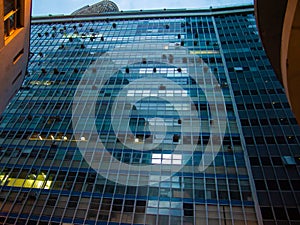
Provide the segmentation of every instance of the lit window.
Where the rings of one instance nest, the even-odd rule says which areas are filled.
[[[19,178],[11,177],[7,174],[1,174],[0,177],[0,185],[3,186],[17,187],[30,188],[46,189],[50,189],[51,187],[52,181],[48,180],[47,179],[46,175],[42,172],[37,175],[35,174],[29,174],[26,179],[22,178]]]

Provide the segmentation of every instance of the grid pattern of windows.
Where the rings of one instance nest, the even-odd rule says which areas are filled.
[[[298,224],[300,220],[299,208],[300,202],[299,182],[300,180],[299,170],[300,138],[300,129],[290,109],[285,95],[281,85],[277,79],[266,56],[261,44],[256,27],[254,14],[238,14],[240,15],[223,16],[215,17],[221,44],[223,50],[234,95],[245,140],[246,147],[249,157],[258,197],[264,224]]]
[[[2,214],[6,224],[22,221],[24,217],[32,220],[72,223],[100,223],[105,221],[127,224],[217,224],[225,222],[231,224],[257,224],[254,205],[238,129],[223,62],[220,53],[212,18],[208,17],[184,17],[180,18],[158,18],[147,20],[122,20],[62,23],[44,23],[32,25],[32,37],[31,50],[33,54],[28,69],[29,75],[24,82],[23,86],[5,113],[1,121],[1,178]],[[98,89],[94,82],[80,80],[84,73],[97,59],[107,52],[126,44],[135,42],[144,43],[145,56],[140,63],[128,65],[120,70],[108,80],[98,93],[96,125],[99,137],[113,157],[124,163],[138,165],[177,165],[186,164],[176,175],[158,170],[151,172],[148,178],[151,185],[138,187],[130,186],[130,179],[126,186],[110,181],[93,171],[77,149],[77,142],[89,142],[97,138],[84,131],[79,139],[74,135],[71,122],[73,97],[79,83],[89,90]],[[203,172],[198,171],[199,164],[209,139],[210,127],[215,122],[211,115],[208,103],[202,90],[190,76],[186,65],[194,58],[207,65],[204,70],[211,70],[223,91],[228,118],[223,145],[214,162]],[[153,89],[153,81],[143,83],[142,87],[132,87],[122,97],[142,96],[141,100],[132,105],[123,105],[119,110],[120,115],[130,113],[129,127],[134,137],[127,135],[126,129],[120,128],[118,139],[114,134],[110,116],[113,103],[124,87],[138,79],[151,77],[157,78],[167,78],[182,87],[172,89],[159,83]],[[178,109],[189,112],[191,106],[177,97],[190,96],[197,111],[197,118],[201,119],[201,132],[194,134],[186,131],[180,136],[181,126],[189,121],[191,114],[181,117],[176,113]],[[166,43],[165,49],[175,49],[183,46],[188,50],[190,57],[181,57],[175,54],[164,54],[159,62],[151,60],[151,52],[159,43]],[[126,147],[123,143],[138,142],[147,145],[147,141],[159,145],[151,151],[139,151]],[[172,154],[176,146],[180,144],[198,146],[188,161],[184,152]],[[165,138],[159,133],[152,135],[148,127],[155,125],[159,128],[159,123],[168,124],[168,129]],[[213,95],[216,87],[210,85],[206,77],[198,80],[205,85],[206,93]],[[78,89],[77,94],[88,102],[89,95]],[[172,104],[162,99],[164,97],[175,97],[179,100]],[[157,183],[157,178],[172,176],[163,182]],[[180,58],[179,67],[170,66]],[[123,171],[132,177],[137,176],[129,171]],[[163,121],[151,119],[159,116]],[[92,126],[86,122],[83,126]],[[139,177],[143,178],[141,169]]]
[[[94,17],[89,21],[78,18],[68,22],[61,18],[55,22],[50,18],[42,22],[32,22],[31,51],[32,55],[28,68],[28,74],[20,90],[0,119],[0,208],[0,224],[61,224],[201,224],[214,225],[218,224],[251,225],[258,224],[255,206],[255,197],[250,184],[254,182],[247,166],[250,161],[263,217],[266,223],[274,221],[273,214],[278,220],[298,222],[297,202],[299,157],[299,130],[287,105],[281,85],[277,82],[261,47],[253,21],[253,15],[199,16],[187,16],[184,11],[181,15],[167,17],[162,13],[148,19],[134,19],[129,16],[120,19]],[[111,157],[127,165],[140,165],[138,173],[128,170],[108,170],[110,174],[130,175],[126,185],[114,182],[97,173],[89,164],[87,158],[97,157],[93,151],[83,157],[77,144],[88,145],[99,141],[103,143]],[[208,99],[212,96],[226,108],[226,114],[218,116],[226,118],[226,128],[221,148],[211,165],[201,173],[198,168],[205,153],[205,147],[212,142],[210,135],[212,128],[219,121],[213,117]],[[75,94],[88,106],[95,92],[97,99],[95,110],[97,135],[87,131],[93,124],[81,114],[81,134],[75,136],[71,116],[80,117],[71,110]],[[132,59],[139,62],[126,65],[116,70],[99,90],[99,83],[102,78],[96,76],[91,80],[82,79],[88,70],[92,74],[110,71],[109,65],[93,66],[99,59],[115,49],[123,49],[123,53],[111,56],[117,62]],[[191,76],[191,64],[195,61],[202,65],[202,71],[211,77],[201,77],[196,81]],[[130,120],[125,125],[117,116],[118,134],[114,131],[112,115],[115,110],[120,117],[129,114]],[[124,99],[141,98],[134,104],[119,104],[116,111],[113,105],[120,96]],[[163,171],[162,167],[168,165],[184,165],[179,172]],[[179,144],[183,146],[195,146],[195,152],[182,151],[173,153]],[[148,180],[149,185],[141,186],[130,185],[136,178]],[[167,52],[158,60],[153,57],[161,44]],[[149,144],[156,146],[149,151],[140,151],[129,146],[140,145],[146,149]],[[190,115],[191,103],[181,100],[188,96],[193,103],[197,115]],[[192,129],[194,118],[200,121],[200,133]],[[285,207],[280,203],[270,202],[280,199],[273,195],[279,191],[282,201],[288,202]],[[174,82],[173,88],[158,81],[162,78]],[[218,87],[223,91],[224,102],[215,94]],[[155,165],[154,171],[144,171],[143,166]],[[131,52],[143,50],[143,56],[136,59],[137,55]],[[190,130],[180,130],[187,123],[192,124]],[[210,81],[212,76],[219,82],[215,87]],[[129,85],[140,79],[144,81],[141,85]],[[165,101],[167,97],[177,100],[172,103]],[[139,43],[138,48],[123,47]],[[164,125],[168,128],[162,136]],[[249,32],[249,36],[242,36],[244,32]],[[188,53],[182,54],[182,47]],[[267,173],[270,179],[265,179]]]

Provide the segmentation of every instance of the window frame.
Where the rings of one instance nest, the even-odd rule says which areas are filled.
[[[23,27],[22,10],[23,5],[24,5],[22,0],[14,0],[14,7],[8,12],[4,15],[4,38],[5,40],[9,38],[16,30]],[[5,0],[4,3],[5,5]]]

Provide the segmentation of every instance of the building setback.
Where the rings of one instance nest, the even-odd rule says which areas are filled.
[[[123,12],[100,15],[72,16],[33,18],[31,29],[31,58],[28,67],[28,74],[20,90],[2,116],[0,124],[0,161],[1,165],[0,182],[0,223],[5,224],[164,224],[251,225],[260,224],[295,225],[300,223],[299,206],[299,176],[300,154],[299,141],[300,131],[287,102],[282,86],[277,80],[261,45],[256,27],[253,6],[208,10],[163,10],[136,12]]]

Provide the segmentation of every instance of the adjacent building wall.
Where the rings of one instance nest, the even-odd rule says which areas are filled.
[[[300,17],[299,14],[299,0],[293,0],[273,1],[269,0],[255,0],[255,11],[258,27],[264,48],[277,75],[277,77],[282,83],[285,89],[286,94],[299,125],[300,121],[300,106],[299,101],[300,91],[299,87],[300,81],[299,73],[300,69],[298,59],[300,51],[299,32]]]
[[[4,22],[5,18],[4,13],[5,1],[0,1],[0,60],[1,58],[0,65],[0,113],[2,113],[11,98],[13,97],[20,87],[23,81],[26,71],[26,67],[28,58],[29,48],[30,23],[31,5],[31,0],[21,0],[20,3],[20,13],[18,12],[20,16],[20,26],[16,29],[8,36],[5,35],[4,26]]]

